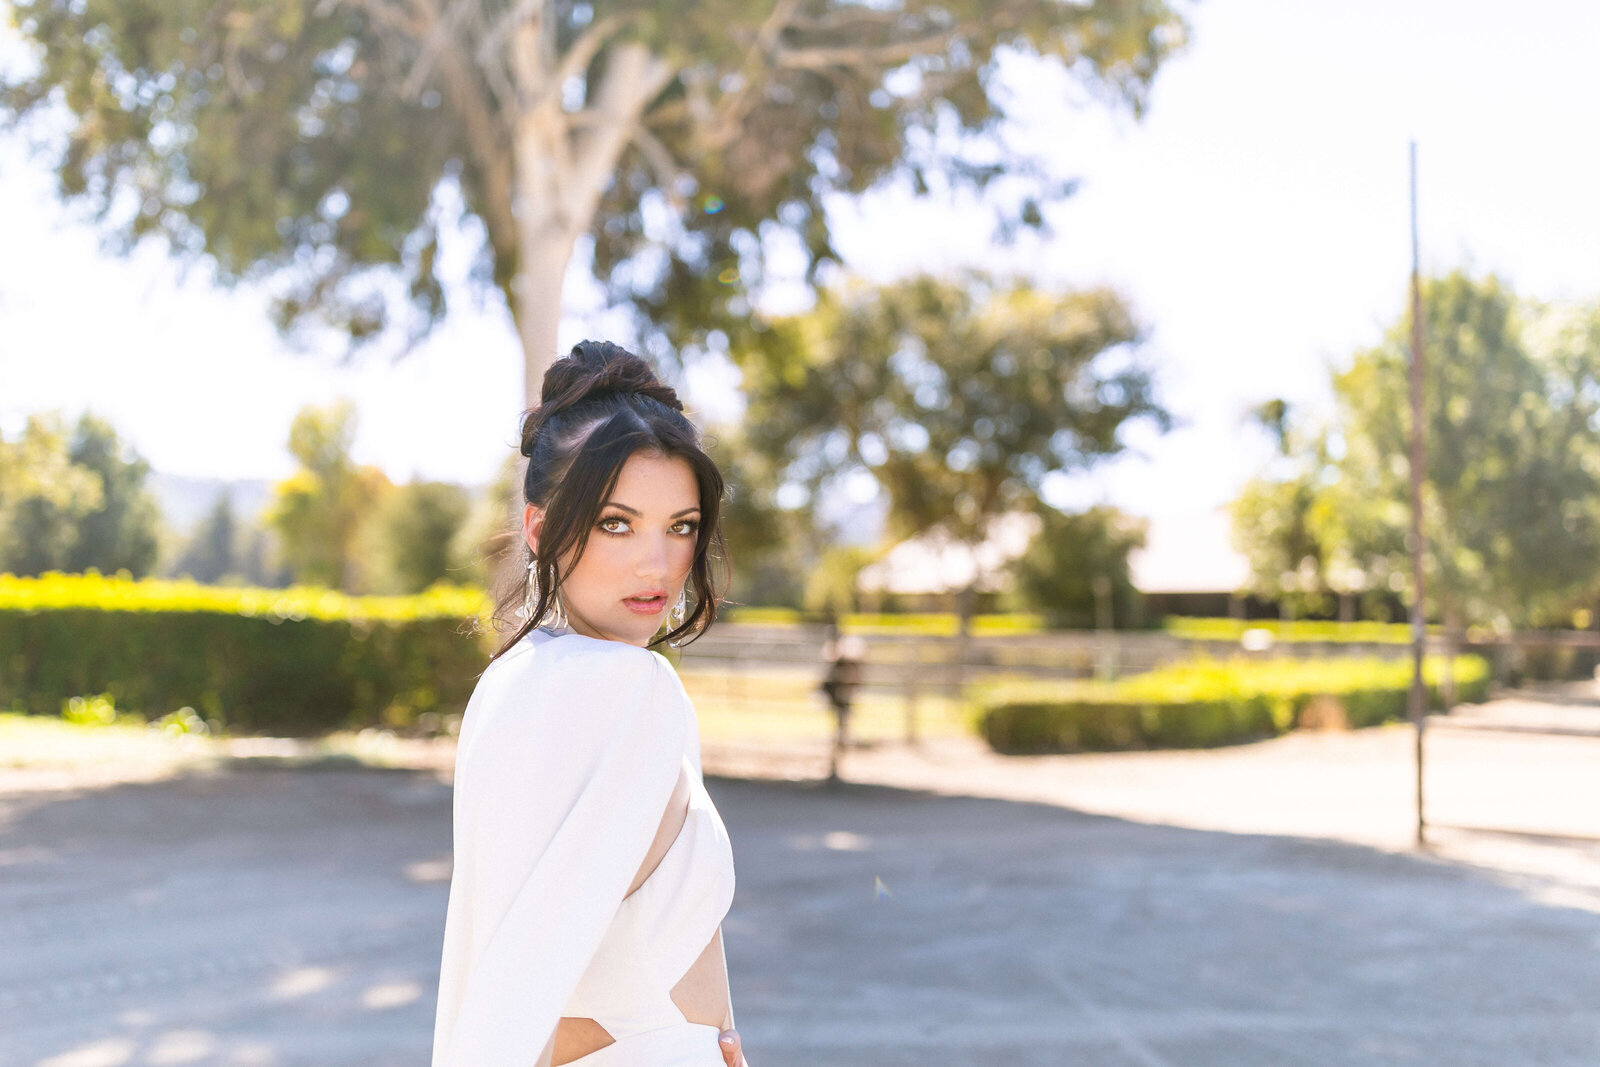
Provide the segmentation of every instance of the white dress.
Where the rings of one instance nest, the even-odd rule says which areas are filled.
[[[573,1067],[721,1067],[717,1027],[687,1021],[668,993],[705,949],[731,905],[734,889],[733,852],[724,826],[702,782],[697,718],[672,665],[659,653],[629,644],[537,629],[486,668],[465,708],[457,751],[454,802],[454,863],[447,912],[433,1049],[432,1067],[535,1067],[562,1016],[595,1018],[613,1037],[614,1043],[572,1062]],[[680,773],[687,766],[691,788],[688,816],[665,856],[634,893],[626,893],[657,833]]]

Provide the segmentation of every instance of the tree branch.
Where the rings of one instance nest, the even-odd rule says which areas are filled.
[[[333,3],[343,2],[368,14],[374,23],[399,32],[408,38],[420,39],[427,33],[428,27],[413,14],[408,13],[397,4],[383,0],[325,0],[318,10],[331,7]]]
[[[433,70],[442,51],[451,44],[451,39],[464,12],[470,6],[475,6],[477,0],[453,0],[441,16],[432,0],[413,0],[414,5],[431,23],[429,32],[422,40],[418,56],[400,89],[402,97],[415,100]]]
[[[680,212],[685,208],[684,198],[678,189],[678,180],[684,173],[665,144],[640,123],[633,130],[633,141],[644,157],[666,198],[670,208],[675,212]]]
[[[513,254],[517,244],[514,218],[511,212],[511,162],[508,147],[508,131],[493,99],[485,94],[475,66],[464,56],[451,31],[454,21],[463,17],[471,0],[455,0],[442,20],[432,0],[410,0],[406,11],[394,0],[342,0],[370,15],[375,23],[423,43],[422,53],[399,90],[403,98],[414,98],[430,71],[435,68],[443,81],[449,106],[460,117],[467,147],[482,177],[482,202],[479,206],[497,258]],[[322,0],[324,8],[337,0]]]
[[[905,41],[875,46],[862,46],[820,47],[779,50],[775,56],[778,66],[785,69],[821,70],[830,67],[883,67],[904,63],[915,57],[945,50],[954,34],[954,30]]]

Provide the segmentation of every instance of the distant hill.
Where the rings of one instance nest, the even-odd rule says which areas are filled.
[[[177,533],[190,533],[210,512],[221,494],[230,493],[235,517],[241,525],[249,526],[265,508],[270,498],[273,482],[266,479],[243,479],[233,480],[184,476],[152,471],[147,483],[157,499],[166,523]]]

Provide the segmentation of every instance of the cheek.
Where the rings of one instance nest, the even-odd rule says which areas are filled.
[[[675,569],[682,575],[686,575],[692,566],[696,550],[696,542],[692,539],[686,539],[675,547],[674,561]]]
[[[590,538],[576,564],[570,568],[567,583],[580,596],[584,590],[595,586],[597,582],[603,582],[607,575],[614,572],[616,565],[613,559],[616,550],[604,537],[595,536]]]

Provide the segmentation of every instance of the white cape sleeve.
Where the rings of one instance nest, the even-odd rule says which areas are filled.
[[[432,1067],[533,1067],[545,1046],[654,840],[683,765],[693,713],[681,688],[658,653],[620,643],[568,635],[498,661],[485,671],[464,715],[457,755],[454,803],[454,857],[436,1013]]]

